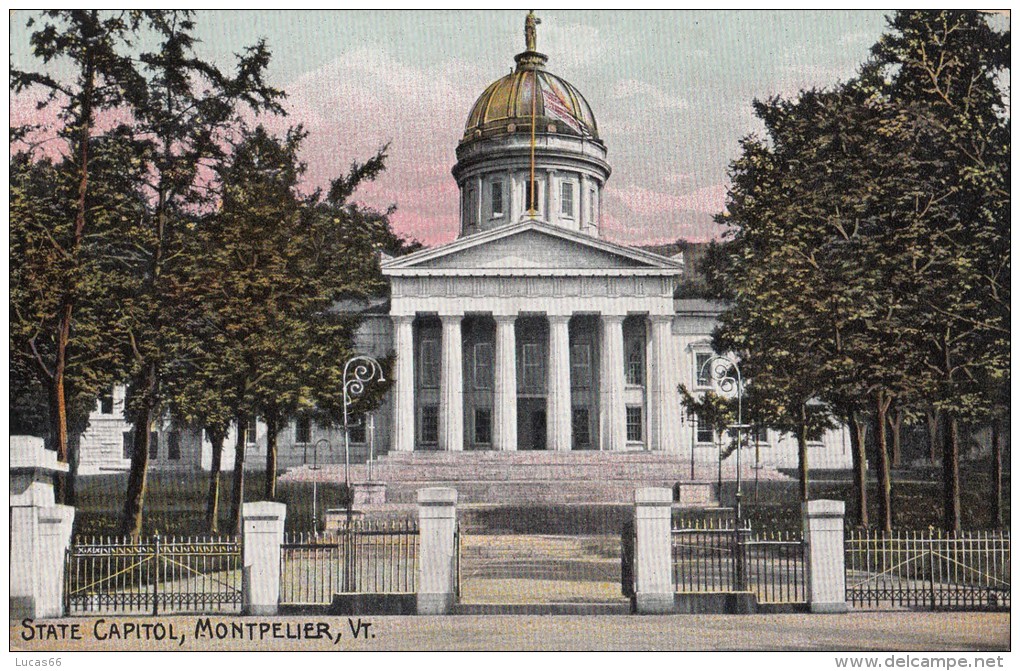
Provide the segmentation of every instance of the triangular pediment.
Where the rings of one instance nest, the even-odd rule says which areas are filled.
[[[516,270],[529,271],[586,271],[657,270],[677,272],[682,268],[682,261],[664,257],[641,250],[612,243],[536,221],[529,221],[464,237],[445,245],[420,251],[404,257],[383,260],[383,271],[391,270],[482,271]]]

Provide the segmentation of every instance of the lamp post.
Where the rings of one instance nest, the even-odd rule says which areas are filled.
[[[741,431],[746,428],[742,422],[742,405],[743,387],[741,373],[735,359],[722,355],[714,355],[704,363],[701,372],[703,378],[707,370],[713,380],[718,382],[719,388],[723,393],[735,392],[737,399],[737,424],[727,427],[736,431],[737,448],[734,544],[734,557],[735,581],[738,590],[746,590],[746,577],[744,561],[743,529],[741,519]]]
[[[312,516],[312,521],[313,533],[317,534],[318,530],[317,525],[317,479],[313,473],[312,483],[313,487]],[[332,453],[332,447],[330,441],[325,438],[321,438],[312,445],[313,457],[313,463],[310,470],[315,471],[319,470],[317,462],[317,452],[320,445],[325,445]],[[305,446],[304,460],[307,464],[307,457],[308,445]]]
[[[738,525],[741,518],[741,432],[748,427],[742,423],[742,403],[743,389],[742,376],[738,364],[732,358],[722,355],[714,355],[704,363],[700,372],[702,376],[718,382],[720,390],[725,393],[735,392],[737,399],[737,424],[727,427],[736,431],[737,450],[736,479],[735,512]]]
[[[343,411],[345,466],[345,483],[349,492],[350,486],[350,470],[349,410],[354,401],[364,393],[366,384],[373,381],[386,382],[382,365],[375,358],[365,355],[356,355],[348,359],[345,365],[343,375],[343,398],[344,402]]]

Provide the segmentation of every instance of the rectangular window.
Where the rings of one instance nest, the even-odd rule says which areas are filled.
[[[503,198],[503,186],[501,181],[496,181],[491,183],[490,187],[491,191],[491,217],[498,217],[502,216],[504,211]]]
[[[713,357],[712,353],[706,352],[700,352],[695,354],[695,374],[696,386],[702,388],[711,386],[711,373],[710,366],[706,365],[708,361]]]
[[[525,343],[523,346],[523,370],[522,381],[524,389],[528,391],[539,391],[542,389],[543,377],[543,367],[541,346],[536,343]]]
[[[591,351],[590,344],[586,342],[580,342],[571,344],[571,383],[573,387],[587,387],[591,385]]]
[[[159,438],[159,434],[156,432],[149,432],[149,459],[154,460],[158,458]]]
[[[576,407],[572,409],[572,427],[573,443],[575,448],[579,448],[590,447],[591,443],[589,408],[583,407]]]
[[[438,442],[438,406],[421,406],[421,443],[427,445],[436,445]]]
[[[468,188],[465,194],[465,201],[464,205],[465,209],[465,220],[468,225],[475,225],[477,222],[477,194],[474,188]]]
[[[101,414],[108,415],[113,414],[113,394],[112,389],[102,393],[99,399]]]
[[[534,181],[526,182],[525,205],[526,212],[530,212],[532,211],[539,212],[541,199],[540,196],[538,183]]]
[[[365,416],[360,414],[349,418],[350,423],[348,427],[350,442],[354,444],[362,445],[367,443],[367,429]]]
[[[768,443],[768,429],[765,427],[757,427],[751,429],[750,443]]]
[[[133,431],[123,431],[122,438],[123,442],[122,447],[122,457],[125,459],[131,459],[133,452]]]
[[[440,375],[439,346],[439,341],[434,339],[423,339],[420,345],[420,358],[421,362],[420,366],[421,384],[422,388],[438,388]]]
[[[561,185],[561,216],[573,218],[574,216],[574,196],[573,183],[567,182],[563,182]]]
[[[168,438],[168,444],[167,459],[173,461],[179,461],[181,458],[181,435],[179,431],[174,430],[169,433]]]
[[[474,412],[474,442],[477,444],[490,444],[492,441],[492,420],[491,409],[487,408],[476,408]]]
[[[301,444],[306,444],[311,442],[311,418],[304,416],[302,417],[298,417],[295,421],[295,442]]]
[[[491,389],[493,380],[493,347],[491,343],[476,343],[474,347],[474,364],[473,377],[475,389]]]
[[[627,354],[626,359],[626,383],[629,385],[635,385],[640,386],[644,384],[644,344],[642,340],[638,338],[632,338],[627,341],[626,350]]]
[[[641,442],[643,438],[642,407],[638,406],[628,406],[626,409],[626,433],[628,442]]]
[[[696,439],[697,443],[713,443],[715,438],[712,428],[708,424],[698,420],[697,422]]]
[[[596,190],[591,188],[590,193],[590,212],[591,222],[597,225],[598,221],[597,200]]]

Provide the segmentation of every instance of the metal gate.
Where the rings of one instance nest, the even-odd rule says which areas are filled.
[[[888,534],[875,531],[851,530],[845,539],[847,600],[857,609],[1010,609],[1010,538],[1008,532],[967,532],[946,536],[939,532],[900,532]]]
[[[689,522],[681,520],[672,526],[672,563],[675,592],[682,594],[750,592],[755,595],[758,604],[799,604],[807,601],[805,545],[799,532],[754,532],[746,519],[738,525],[731,519],[709,519]]]
[[[329,605],[336,594],[415,595],[418,574],[419,532],[416,519],[385,521],[357,521],[325,534],[297,533],[287,535],[281,547],[281,581],[280,604],[286,606]]]
[[[134,614],[240,612],[242,600],[241,543],[236,537],[210,538],[164,538],[156,535],[149,539],[106,537],[76,538],[68,549],[65,565],[65,612],[70,615],[85,614]]]

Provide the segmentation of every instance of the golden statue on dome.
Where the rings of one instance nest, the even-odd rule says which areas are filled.
[[[536,26],[541,23],[541,20],[536,17],[533,10],[530,9],[525,21],[525,29],[526,51],[536,51],[537,39],[537,35]]]

